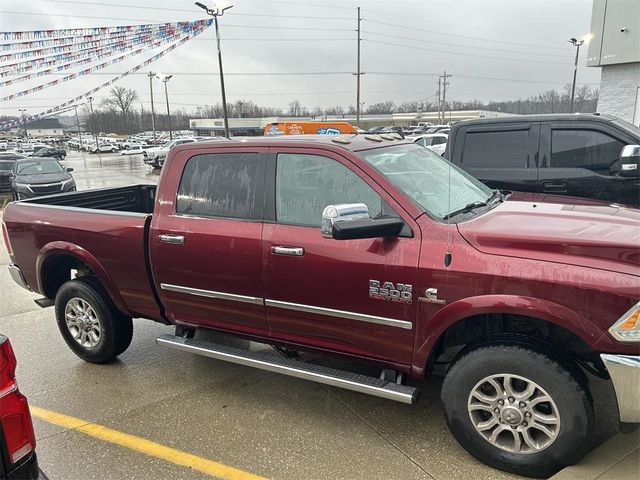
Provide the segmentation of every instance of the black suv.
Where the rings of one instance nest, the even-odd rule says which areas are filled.
[[[62,148],[52,147],[43,147],[36,151],[31,157],[44,157],[57,158],[58,160],[62,160],[67,156],[66,150]]]
[[[22,155],[11,153],[0,153],[0,192],[11,191],[12,187],[11,185],[12,181],[13,175],[12,171],[16,160],[21,159],[28,158]]]
[[[594,114],[556,114],[552,115],[529,115],[470,120],[457,123],[451,127],[445,157],[460,166],[492,188],[585,197],[638,206],[640,202],[640,185],[637,167],[639,148],[623,148],[628,145],[640,146],[640,129],[613,116]]]

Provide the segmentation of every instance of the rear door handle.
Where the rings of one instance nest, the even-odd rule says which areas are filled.
[[[271,253],[278,255],[299,256],[304,256],[304,249],[300,247],[293,247],[275,246],[271,246]]]
[[[184,244],[184,236],[182,235],[165,234],[161,234],[158,238],[159,238],[160,242],[164,243],[173,244]]]

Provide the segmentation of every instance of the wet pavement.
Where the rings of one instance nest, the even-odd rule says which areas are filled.
[[[142,319],[134,321],[134,337],[130,348],[110,365],[96,365],[83,362],[67,348],[56,327],[52,308],[41,309],[32,302],[37,297],[14,284],[5,267],[10,262],[3,244],[0,249],[0,332],[10,338],[18,359],[18,382],[32,405],[85,420],[268,478],[297,480],[302,479],[508,479],[517,477],[489,468],[469,456],[456,442],[447,429],[439,399],[440,380],[436,379],[423,386],[422,396],[416,405],[409,406],[271,373],[165,349],[155,345],[155,338],[173,328]],[[53,479],[204,479],[204,474],[117,445],[92,438],[74,429],[61,427],[35,418],[40,466]],[[98,156],[72,154],[62,163],[72,168],[79,189],[157,182],[158,174],[136,157],[102,155],[102,167]],[[597,397],[607,398],[612,393],[605,388]]]

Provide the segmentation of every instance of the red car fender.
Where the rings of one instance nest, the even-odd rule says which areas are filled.
[[[116,307],[123,313],[131,317],[131,315],[115,284],[106,271],[94,256],[84,248],[69,242],[59,241],[55,241],[45,244],[40,251],[36,260],[36,267],[38,286],[38,291],[43,292],[42,280],[43,274],[42,270],[45,263],[46,259],[55,254],[62,254],[71,255],[86,264],[97,277]]]
[[[426,365],[433,348],[448,328],[465,319],[473,316],[485,314],[509,314],[533,317],[559,326],[571,332],[580,338],[592,348],[604,333],[592,322],[580,314],[561,305],[546,300],[530,297],[507,295],[482,295],[455,301],[438,310],[432,317],[421,323],[416,338],[416,345],[414,351],[412,371],[415,376],[424,376]]]

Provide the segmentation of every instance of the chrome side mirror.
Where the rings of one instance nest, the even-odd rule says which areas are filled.
[[[348,204],[329,205],[323,210],[321,228],[321,233],[324,238],[334,238],[334,225],[336,222],[351,221],[355,220],[370,219],[370,215],[367,205],[360,203],[354,203]]]
[[[620,155],[621,167],[619,174],[620,176],[629,177],[640,177],[640,145],[626,145],[622,150]]]

